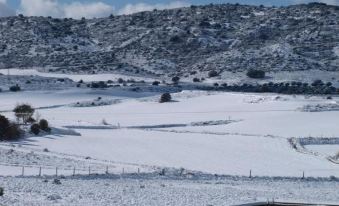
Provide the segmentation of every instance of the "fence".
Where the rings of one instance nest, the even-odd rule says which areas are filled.
[[[139,174],[143,172],[155,172],[156,169],[145,168],[133,166],[120,167],[114,166],[97,166],[79,167],[75,166],[71,167],[58,167],[46,166],[26,165],[22,166],[18,165],[2,164],[0,167],[0,175],[7,176],[38,176],[36,177],[43,176],[72,176],[79,175],[110,174],[114,174],[118,175],[123,174]]]
[[[66,167],[41,166],[31,165],[23,165],[25,166],[7,164],[7,165],[2,164],[0,167],[0,175],[5,176],[16,176],[20,177],[27,176],[34,176],[38,177],[45,176],[73,176],[80,175],[84,176],[97,175],[117,175],[132,174],[153,173],[157,173],[162,176],[170,174],[179,174],[180,176],[184,175],[195,176],[203,175],[204,176],[209,174],[204,174],[199,172],[195,173],[184,169],[171,169],[171,173],[170,171],[164,168],[155,168],[130,165],[123,166],[105,165],[96,166],[90,165],[87,167],[79,167],[75,166],[71,167],[70,166]],[[304,171],[300,171],[298,176],[282,176],[279,177],[293,178],[300,178],[301,180],[309,178],[317,177],[311,175],[307,176],[308,173]],[[253,178],[270,177],[268,176],[256,176],[251,168],[247,174],[240,176],[251,179]],[[337,179],[335,175],[331,176],[327,176],[326,178]],[[231,175],[226,175],[222,174],[218,175],[215,176],[233,176]],[[272,177],[278,177],[280,176],[271,176]]]

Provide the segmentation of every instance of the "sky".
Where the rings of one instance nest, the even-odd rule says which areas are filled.
[[[28,16],[50,16],[60,18],[74,18],[78,19],[84,17],[88,18],[103,17],[113,14],[129,14],[137,12],[158,9],[168,9],[182,7],[192,5],[198,5],[214,3],[234,3],[258,5],[262,4],[269,6],[284,6],[293,4],[315,2],[315,1],[335,5],[339,5],[339,0],[141,0],[143,1],[137,0],[0,0],[0,17],[21,14]]]

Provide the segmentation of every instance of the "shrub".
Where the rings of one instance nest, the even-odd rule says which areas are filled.
[[[209,27],[211,24],[206,20],[204,20],[200,22],[199,25],[201,27]]]
[[[31,118],[32,118],[33,115],[35,110],[30,105],[26,104],[21,104],[23,105],[17,105],[13,111],[15,114],[15,115],[18,119],[22,119],[23,124],[24,123],[28,123],[26,122]]]
[[[10,122],[9,121],[5,116],[0,115],[0,130],[1,130],[8,127]]]
[[[107,88],[108,86],[105,82],[101,81],[97,82],[92,82],[90,86],[90,87],[95,89],[100,88]]]
[[[9,128],[10,124],[9,120],[4,116],[0,115],[0,139],[3,139],[8,128]]]
[[[172,82],[177,83],[180,81],[180,77],[176,76],[172,78]]]
[[[251,78],[264,78],[265,76],[265,71],[259,70],[252,70],[254,69],[250,70],[247,72],[247,76]]]
[[[326,85],[327,87],[331,87],[332,85],[332,83],[331,82],[327,82]]]
[[[21,137],[22,132],[19,127],[15,123],[11,123],[5,116],[0,115],[0,140],[13,140],[17,139]]]
[[[319,86],[323,86],[324,84],[322,80],[315,80],[311,85],[315,87]]]
[[[10,123],[10,125],[6,132],[4,140],[16,140],[20,138],[22,136],[23,132],[18,125],[14,123]]]
[[[27,123],[32,124],[36,122],[36,120],[32,117],[31,117],[27,119]]]
[[[43,119],[42,118],[39,122],[39,126],[41,130],[48,132],[50,132],[49,124],[47,120]]]
[[[152,85],[157,86],[161,83],[158,81],[154,81],[152,84]]]
[[[200,79],[195,77],[194,79],[193,77],[193,82],[200,82]]]
[[[12,92],[16,92],[21,91],[21,87],[17,84],[14,86],[12,86],[8,89]]]
[[[170,38],[170,40],[171,42],[176,43],[180,42],[181,40],[181,38],[177,35],[173,36]]]
[[[169,94],[171,93],[165,93],[161,95],[159,102],[161,103],[170,102],[172,99],[171,95]]]
[[[225,88],[229,87],[228,86],[228,84],[227,83],[223,83],[221,86]]]
[[[119,78],[118,81],[119,84],[121,84],[125,82],[122,78]]]
[[[60,185],[61,183],[62,182],[58,179],[54,179],[53,182],[53,184]]]
[[[213,70],[208,72],[208,77],[213,78],[211,77],[215,77],[219,75],[217,71]]]
[[[40,132],[40,128],[39,124],[34,124],[30,126],[32,127],[30,129],[31,133],[36,134],[34,135],[38,135]]]

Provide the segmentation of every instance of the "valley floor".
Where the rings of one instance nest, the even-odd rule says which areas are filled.
[[[250,171],[259,176],[295,176],[300,177],[304,172],[306,176],[320,177],[339,176],[339,165],[334,157],[339,149],[338,111],[328,111],[308,112],[301,109],[306,105],[325,104],[336,104],[337,99],[327,100],[322,97],[286,96],[279,96],[272,94],[253,94],[185,91],[173,94],[174,102],[162,104],[158,103],[158,95],[135,98],[131,92],[119,93],[112,90],[102,90],[95,93],[90,90],[69,90],[56,92],[35,92],[5,93],[0,95],[6,99],[6,104],[1,105],[2,110],[9,111],[19,100],[36,106],[41,117],[49,120],[53,128],[51,135],[30,136],[18,142],[4,143],[0,145],[7,158],[2,160],[4,165],[31,166],[37,167],[46,165],[43,159],[32,161],[31,152],[50,157],[60,156],[64,158],[82,160],[85,168],[99,160],[103,164],[99,169],[109,166],[121,171],[124,163],[140,166],[185,168],[189,170],[231,175],[248,175]],[[307,137],[315,137],[315,143],[304,145],[291,145],[291,139],[298,140]],[[78,165],[72,163],[65,165],[65,161],[57,161],[53,166],[48,160],[47,165],[51,167],[66,168],[70,169]],[[87,106],[86,102],[96,101],[99,92],[103,102],[107,100],[109,104],[102,106]],[[331,137],[334,141],[330,145],[322,140]],[[320,148],[327,145],[333,147],[326,152]],[[12,112],[3,112],[8,116],[14,118]],[[86,106],[74,106],[76,101]],[[16,174],[22,170],[15,168]],[[45,148],[50,152],[42,152]],[[11,149],[15,151],[5,152]],[[18,155],[16,151],[23,153]],[[133,172],[138,169],[134,167]]]
[[[339,150],[339,102],[339,97],[334,96],[331,100],[321,96],[233,93],[194,91],[184,91],[172,94],[173,102],[158,104],[160,91],[137,92],[124,88],[94,89],[73,87],[68,84],[64,90],[58,82],[58,90],[49,89],[38,90],[38,85],[30,85],[36,89],[13,93],[5,91],[0,94],[0,112],[14,121],[13,107],[19,103],[28,103],[35,107],[40,117],[49,120],[53,133],[35,136],[30,134],[18,142],[0,142],[0,187],[5,187],[5,196],[0,198],[0,202],[6,205],[193,205],[230,205],[270,199],[307,202],[339,202],[337,194],[339,171],[339,161],[336,155]],[[159,174],[163,171],[184,171],[187,176],[178,178],[166,175],[160,178]],[[39,174],[52,176],[56,174],[66,176],[61,181],[61,185],[53,184],[53,178],[35,177]],[[87,176],[94,173],[104,174],[107,172],[113,176]],[[218,179],[212,174],[229,175]],[[247,178],[251,172],[254,179]],[[307,179],[301,180],[302,175]]]

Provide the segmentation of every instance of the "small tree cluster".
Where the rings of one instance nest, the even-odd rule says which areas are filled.
[[[39,135],[41,131],[50,132],[51,130],[49,126],[49,124],[47,120],[43,119],[39,121],[39,123],[32,124],[30,128],[31,133],[36,134],[34,135]]]

